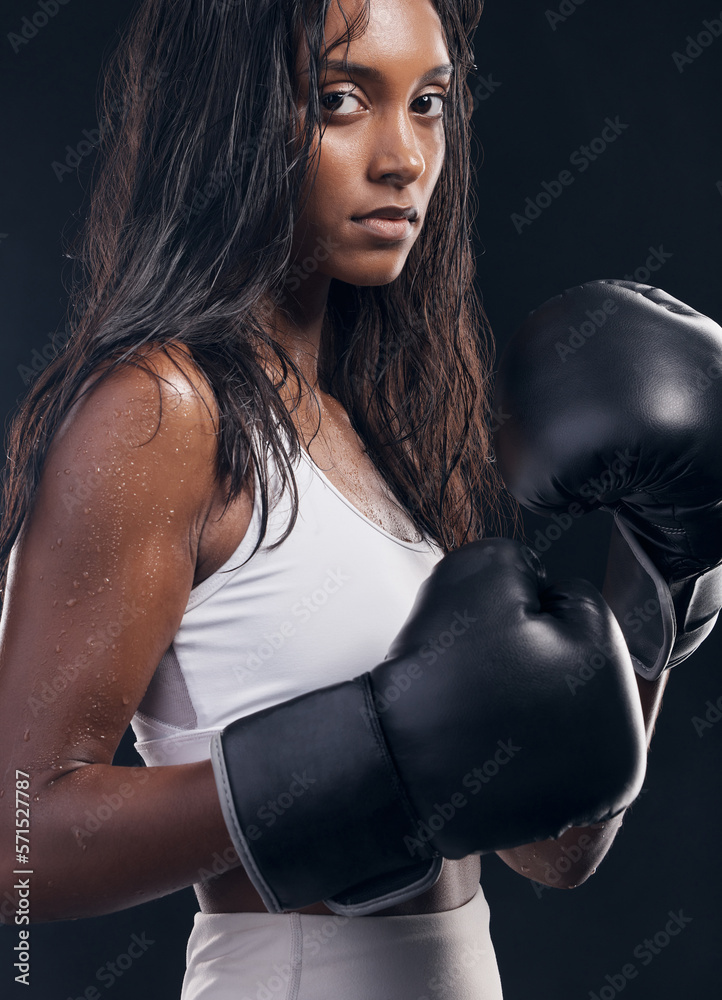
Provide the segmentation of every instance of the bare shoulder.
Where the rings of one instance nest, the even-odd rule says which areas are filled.
[[[135,400],[147,410],[156,400],[158,416],[162,407],[174,415],[174,419],[201,423],[205,429],[217,433],[218,409],[214,393],[206,378],[194,360],[190,349],[182,343],[175,341],[165,346],[151,345],[138,352],[135,358],[101,378],[109,365],[105,363],[87,377],[79,388],[72,406],[58,429],[57,436],[62,435],[84,407],[91,405],[94,412],[117,408],[117,402],[131,402]]]
[[[198,503],[200,517],[204,517],[213,500],[219,419],[217,403],[212,389],[186,345],[175,341],[164,347],[150,345],[138,353],[131,363],[125,363],[106,375],[107,363],[89,375],[81,385],[70,408],[55,433],[48,455],[71,460],[71,475],[73,464],[84,465],[79,453],[68,455],[67,450],[82,441],[90,443],[97,454],[107,451],[107,459],[125,466],[127,472],[142,470],[152,480],[154,470],[165,468],[168,475],[176,477],[185,466],[186,500]]]
[[[148,351],[145,366],[123,365],[98,382],[94,371],[86,381],[89,391],[74,402],[47,449],[33,503],[11,554],[0,631],[0,754],[11,753],[21,769],[49,770],[94,761],[109,762],[160,660],[177,631],[185,611],[195,572],[200,528],[212,498],[217,448],[215,411],[210,390],[186,351]]]

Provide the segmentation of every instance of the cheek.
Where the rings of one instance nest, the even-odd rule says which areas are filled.
[[[328,132],[322,141],[318,161],[318,167],[314,170],[315,174],[306,212],[310,224],[321,226],[325,223],[336,223],[352,214],[358,207],[359,172],[358,157],[348,142],[328,141]]]
[[[357,144],[337,134],[330,136],[328,132],[321,144],[317,180],[317,190],[330,198],[353,197],[354,191],[358,189],[359,181],[362,179],[360,173],[361,152]]]
[[[435,184],[443,168],[446,155],[446,146],[443,134],[440,139],[432,144],[429,149],[429,153],[427,161],[427,166],[430,174],[433,178]]]

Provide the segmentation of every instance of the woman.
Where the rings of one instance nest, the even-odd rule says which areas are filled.
[[[422,895],[362,919],[338,918],[321,902],[291,914],[269,914],[237,859],[221,812],[208,753],[209,736],[233,718],[294,696],[378,662],[388,644],[382,630],[369,638],[368,613],[387,614],[391,636],[402,623],[420,584],[441,555],[502,525],[504,497],[488,453],[488,380],[493,349],[475,293],[469,231],[469,43],[483,5],[473,0],[401,0],[178,3],[148,0],[140,5],[106,81],[102,158],[85,233],[86,281],[76,297],[74,336],[34,384],[11,429],[0,548],[4,572],[2,750],[12,767],[31,775],[32,920],[68,919],[113,912],[193,884],[201,906],[189,944],[183,998],[274,995],[296,997],[375,995],[379,981],[399,1000],[423,995],[501,997],[477,855],[446,862],[439,880]],[[498,853],[515,869],[543,881],[559,842]],[[554,885],[582,882],[608,848],[617,819],[592,832],[583,860]],[[148,768],[114,768],[112,756],[131,721]],[[367,548],[377,551],[383,572],[347,584],[342,567]],[[313,643],[326,656],[314,663],[300,653]],[[289,807],[291,792],[269,803],[269,813]],[[220,855],[228,871],[213,880],[208,875]],[[3,861],[12,823],[3,813]],[[367,617],[349,609],[365,593]],[[345,53],[347,70],[331,64]],[[360,219],[380,209],[377,223]]]

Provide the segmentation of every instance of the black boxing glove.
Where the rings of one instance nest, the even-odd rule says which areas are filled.
[[[513,539],[489,539],[468,544],[442,557],[420,588],[412,611],[383,661],[368,672],[239,719],[212,737],[212,760],[223,811],[235,848],[269,912],[301,908],[322,899],[336,913],[367,914],[421,893],[439,877],[443,858],[460,858],[558,836],[568,828],[605,820],[626,808],[638,795],[647,765],[643,715],[630,658],[617,622],[594,585],[581,579],[549,586],[537,555]],[[258,811],[288,787],[291,779],[304,784],[303,794],[261,831]],[[603,655],[605,660],[593,683],[576,692],[567,679],[590,657]],[[431,665],[421,653],[443,633],[455,637]]]
[[[582,513],[597,508],[611,512],[614,517],[603,595],[619,620],[638,674],[650,680],[690,656],[712,630],[722,606],[722,327],[660,289],[627,281],[601,280],[570,288],[532,312],[508,345],[500,361],[494,403],[505,415],[493,438],[497,464],[510,492],[531,511],[550,516],[578,504]]]

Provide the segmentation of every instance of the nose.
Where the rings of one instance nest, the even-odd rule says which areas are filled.
[[[396,112],[380,115],[369,135],[369,173],[373,180],[392,179],[404,184],[409,184],[419,179],[425,171],[426,165],[418,137],[407,112],[402,109]]]

